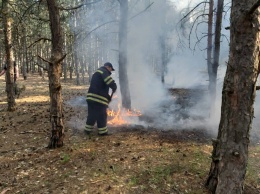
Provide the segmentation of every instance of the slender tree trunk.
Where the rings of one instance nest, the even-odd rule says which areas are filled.
[[[166,48],[165,37],[161,37],[160,40],[161,38],[161,81],[164,85],[165,81],[165,76],[166,60]]]
[[[60,23],[59,10],[56,4],[56,0],[47,0],[47,2],[49,13],[50,23],[52,38],[52,52],[50,61],[48,74],[49,76],[50,101],[50,118],[52,127],[51,140],[50,138],[49,148],[54,148],[59,147],[63,145],[64,133],[63,115],[62,98],[62,89],[60,81],[61,67],[61,62],[63,57],[62,54],[62,33]]]
[[[120,14],[119,33],[119,78],[120,86],[122,101],[122,107],[126,108],[127,109],[131,109],[131,100],[129,86],[128,82],[127,65],[127,29],[128,9],[128,0],[120,0]]]
[[[166,31],[166,2],[167,1],[163,0],[162,5],[163,14],[161,24],[161,33],[159,38],[160,42],[161,50],[161,82],[164,83],[165,83],[165,76],[167,61],[167,56],[166,39],[167,34]]]
[[[211,107],[213,113],[215,106],[216,93],[217,77],[217,72],[219,64],[220,48],[221,31],[222,21],[223,6],[224,0],[218,0],[216,18],[215,37],[214,44],[213,59],[212,70],[210,78],[209,89],[211,96]]]
[[[76,80],[76,85],[80,85],[80,79],[79,66],[79,62],[77,54],[77,46],[78,48],[77,39],[75,43],[74,54],[74,58],[75,66]]]
[[[27,53],[26,55],[27,51],[26,44],[26,39],[25,41],[26,37],[26,36],[25,33],[22,39],[23,39],[22,41],[23,45],[23,49],[22,62],[22,73],[24,80],[27,80],[27,70],[26,66],[27,62],[26,57]]]
[[[233,0],[231,10],[231,26],[230,30],[231,36],[229,61],[228,64],[222,92],[222,100],[221,117],[217,139],[213,143],[212,161],[210,170],[206,185],[212,193],[221,194],[225,193],[232,194],[242,194],[248,159],[249,131],[250,131],[254,112],[253,107],[255,98],[256,82],[259,72],[259,54],[260,30],[259,32],[260,20],[259,15],[260,13],[259,8],[252,13],[248,12],[256,1],[254,0]]]
[[[6,77],[6,85],[7,97],[8,107],[8,111],[14,111],[16,107],[15,108],[15,103],[14,84],[14,61],[12,45],[12,19],[10,15],[10,11],[9,4],[11,0],[4,0],[2,1],[3,5],[3,12],[2,10],[3,16],[2,14],[3,18],[4,38],[5,46],[6,57],[6,61],[5,61],[7,66]]]
[[[28,53],[28,49],[26,49],[26,54],[25,52],[26,58],[26,69],[27,75],[29,72],[30,71],[31,71],[29,64],[29,58]],[[27,40],[26,41],[27,43]]]
[[[64,63],[63,64],[63,69],[64,77],[64,81],[67,82],[67,62],[66,62]]]
[[[212,32],[213,26],[213,14],[214,0],[210,0],[209,4],[209,8],[208,25],[208,39],[207,44],[208,42],[207,49],[207,63],[209,79],[209,90],[211,103],[212,105],[212,99],[213,99],[212,95],[214,92],[210,90],[213,90],[212,83],[213,85],[212,80],[215,80],[211,77],[213,77],[212,60],[212,40],[213,36]]]
[[[74,63],[74,55],[72,55],[71,58],[71,62],[69,64],[69,78],[71,81],[73,77]],[[74,48],[75,46],[75,44],[73,44],[73,41],[75,41],[75,37],[74,35],[71,41],[71,45],[70,43],[71,47],[70,45],[71,52],[75,52],[72,50],[76,48]]]
[[[79,63],[79,59],[78,55],[79,47],[80,35],[77,35],[75,32],[74,35],[74,59],[76,79],[76,85],[80,85],[80,80]],[[78,25],[77,21],[79,17],[79,15],[78,11],[75,11],[74,18],[73,17],[74,26],[76,29]]]

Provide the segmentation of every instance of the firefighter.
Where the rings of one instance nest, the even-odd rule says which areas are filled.
[[[97,121],[98,133],[100,135],[108,135],[107,120],[107,107],[111,100],[111,96],[109,94],[109,88],[111,88],[113,93],[117,90],[117,86],[115,82],[110,75],[113,70],[114,72],[114,68],[110,62],[107,62],[95,72],[92,77],[89,89],[87,94],[88,114],[85,128],[85,132],[86,134],[90,134],[94,127],[94,125]]]

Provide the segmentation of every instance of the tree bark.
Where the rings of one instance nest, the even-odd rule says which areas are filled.
[[[22,72],[24,80],[27,80],[27,73],[28,73],[27,71],[26,64],[28,64],[27,61],[27,48],[26,33],[26,29],[22,24],[22,32],[23,34],[21,42],[22,42],[23,47],[22,50],[23,48],[22,61]]]
[[[221,30],[222,24],[223,6],[224,0],[218,0],[217,7],[216,19],[215,36],[214,44],[213,59],[212,70],[210,78],[210,83],[209,88],[211,96],[211,105],[213,108],[211,109],[214,109],[215,105],[216,94],[217,76],[217,72],[219,65],[220,48]]]
[[[50,25],[52,37],[52,50],[48,73],[49,79],[50,101],[50,119],[52,127],[52,131],[49,145],[48,148],[54,148],[63,146],[64,132],[63,116],[62,97],[62,89],[60,81],[61,67],[61,62],[63,57],[62,54],[62,33],[60,23],[59,10],[56,3],[56,0],[47,0],[47,2],[49,13]]]
[[[10,15],[10,11],[9,6],[10,1],[8,0],[4,0],[2,1],[3,5],[3,12],[2,10],[3,16],[3,23],[4,33],[5,51],[6,55],[5,62],[7,66],[6,75],[6,89],[7,95],[8,111],[14,111],[16,107],[15,108],[15,103],[14,84],[14,59],[12,45],[12,19]]]
[[[74,50],[74,57],[75,67],[76,81],[76,85],[80,85],[80,81],[79,66],[79,61],[77,53],[78,48],[77,50],[77,46],[78,47],[77,41],[76,39]]]
[[[81,38],[79,34],[78,36],[75,31],[74,33],[74,61],[75,67],[76,81],[76,85],[80,85],[80,80],[79,63],[78,52],[79,48],[80,42],[79,42]],[[78,24],[77,23],[78,18],[79,20],[79,15],[78,11],[75,11],[74,17],[73,20],[74,24],[74,28],[76,29]]]
[[[161,81],[164,85],[165,81],[165,77],[167,61],[167,56],[166,39],[167,38],[166,35],[167,35],[166,30],[166,1],[163,1],[163,6],[162,8],[163,12],[161,24],[161,28],[162,30],[160,35],[159,38],[161,50]]]
[[[211,78],[213,74],[212,61],[212,52],[213,44],[212,46],[213,33],[212,35],[213,27],[213,12],[214,0],[210,0],[209,4],[209,8],[208,25],[208,30],[207,53],[207,63],[209,79],[209,93],[212,94],[213,92],[211,91],[212,87],[211,87],[212,85],[211,80],[212,82],[213,78]],[[209,99],[212,100],[212,97]]]
[[[120,13],[119,32],[119,78],[120,86],[122,101],[122,107],[127,109],[131,109],[131,100],[129,87],[127,69],[127,27],[128,21],[127,23],[128,15],[128,0],[120,0]]]
[[[165,38],[163,35],[161,38],[160,36],[161,50],[161,81],[164,85],[165,81],[165,77],[166,63],[166,47]]]
[[[238,194],[243,193],[243,188],[248,158],[249,132],[251,128],[254,111],[253,110],[253,106],[255,98],[256,82],[259,72],[259,49],[260,35],[259,30],[260,20],[259,15],[260,13],[258,8],[253,15],[247,14],[256,0],[233,0],[231,10],[231,26],[230,30],[231,36],[229,60],[223,86],[222,97],[221,117],[217,139],[213,143],[212,161],[210,170],[206,185],[212,193],[221,194],[225,193],[234,194]]]

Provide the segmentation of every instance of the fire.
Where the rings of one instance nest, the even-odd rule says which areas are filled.
[[[108,117],[112,117],[112,119],[108,121],[108,124],[113,125],[122,125],[129,124],[129,121],[128,122],[127,119],[129,120],[129,116],[130,117],[137,117],[142,115],[140,111],[133,109],[134,110],[129,110],[121,109],[121,106],[119,102],[118,106],[118,110],[117,111],[108,109],[107,111],[108,115]]]

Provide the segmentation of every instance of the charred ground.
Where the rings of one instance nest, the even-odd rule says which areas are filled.
[[[47,149],[50,128],[49,115],[48,82],[35,75],[30,75],[26,81],[19,81],[21,85],[25,85],[26,89],[17,100],[17,110],[13,112],[6,112],[6,95],[4,91],[5,82],[1,77],[0,82],[0,117],[1,121],[0,130],[0,193],[68,193],[72,194],[85,193],[173,193],[207,194],[204,184],[210,166],[211,144],[211,135],[207,133],[205,129],[186,129],[164,130],[153,128],[145,128],[139,125],[115,127],[110,127],[111,136],[99,137],[96,133],[87,137],[82,131],[82,122],[86,115],[86,106],[71,106],[70,100],[86,94],[86,86],[74,86],[74,81],[63,83],[64,113],[65,117],[66,137],[64,147],[52,150]],[[259,144],[250,145],[250,152],[248,169],[246,179],[245,193],[250,194],[259,193],[260,179],[259,161],[260,155]]]

